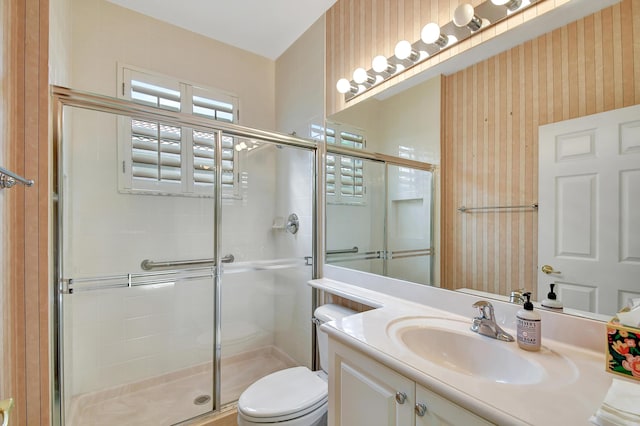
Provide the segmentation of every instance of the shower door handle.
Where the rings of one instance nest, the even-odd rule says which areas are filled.
[[[221,258],[221,263],[233,263],[235,259],[233,254],[229,254]]]

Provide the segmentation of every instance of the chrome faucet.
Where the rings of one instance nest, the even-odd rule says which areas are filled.
[[[524,289],[520,289],[512,291],[511,290],[509,301],[511,303],[522,305],[525,301],[525,299],[523,295],[526,290]]]
[[[474,318],[472,323],[471,330],[480,334],[503,341],[510,342],[514,341],[514,339],[511,335],[507,333],[495,322],[494,309],[490,302],[481,300],[473,304],[473,308],[478,308],[480,316]]]

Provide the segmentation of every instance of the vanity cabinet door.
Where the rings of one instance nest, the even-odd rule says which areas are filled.
[[[456,426],[461,425],[470,426],[491,425],[493,424],[459,406],[431,391],[419,385],[416,385],[416,426],[442,426],[449,425]]]
[[[413,426],[415,419],[414,409],[415,403],[415,383],[405,377],[367,357],[333,341],[330,344],[330,377],[329,422],[329,426]]]

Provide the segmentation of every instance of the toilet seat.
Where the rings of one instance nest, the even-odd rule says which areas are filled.
[[[256,423],[275,423],[289,420],[304,416],[326,405],[328,398],[328,384],[318,374],[305,367],[294,367],[273,373],[258,380],[243,392],[238,402],[238,410],[240,415],[247,420]]]

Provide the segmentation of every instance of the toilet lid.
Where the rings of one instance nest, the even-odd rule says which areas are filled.
[[[238,402],[238,408],[245,416],[257,419],[277,418],[281,421],[283,420],[300,416],[314,410],[326,402],[328,393],[328,384],[314,372],[305,367],[294,367],[273,373],[260,379],[247,388],[242,394]]]

